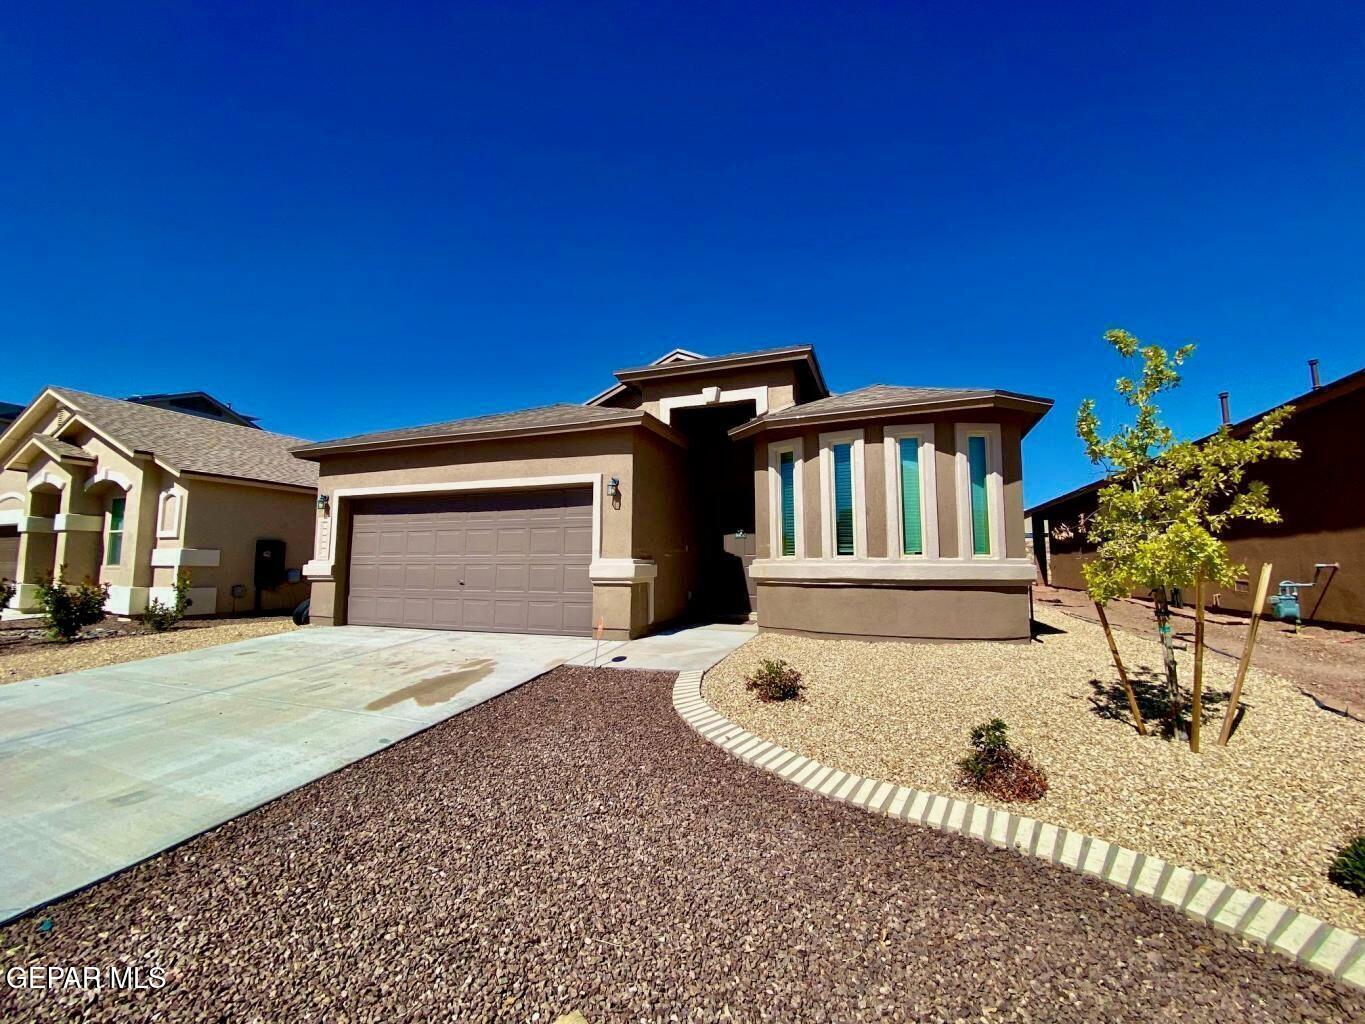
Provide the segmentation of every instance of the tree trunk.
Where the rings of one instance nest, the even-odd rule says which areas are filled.
[[[1178,735],[1181,702],[1170,612],[1168,592],[1163,588],[1154,592],[1154,601],[1158,632],[1160,638],[1166,675],[1167,703],[1166,718],[1168,731],[1171,736]]]
[[[1094,604],[1122,685],[1126,695],[1137,732],[1143,736],[1147,735],[1145,724],[1133,689],[1124,667],[1117,644],[1102,604],[1096,601]]]
[[[1202,677],[1205,634],[1204,580],[1202,575],[1196,580],[1195,593],[1196,607],[1194,665],[1193,673],[1190,732],[1190,748],[1193,753],[1199,753],[1202,721]]]

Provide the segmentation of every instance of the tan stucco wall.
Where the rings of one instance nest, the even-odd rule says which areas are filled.
[[[689,503],[681,498],[681,490],[686,487],[687,464],[685,450],[648,431],[637,431],[634,444],[634,487],[632,549],[634,558],[653,561],[657,568],[654,590],[654,625],[682,617],[687,612],[688,594],[695,586],[696,560]]]
[[[943,640],[1020,640],[1029,638],[1029,600],[1027,587],[869,586],[820,586],[759,583],[760,624],[765,628],[820,634],[865,637],[896,637]]]
[[[619,478],[621,491],[619,503],[604,496],[599,516],[603,559],[629,559],[636,556],[633,535],[637,496],[634,451],[638,429],[623,428],[582,433],[393,450],[324,459],[320,464],[319,489],[330,497],[337,489],[359,487],[401,487],[413,485],[488,481],[492,490],[502,481],[553,476],[593,474]],[[313,622],[328,625],[344,621],[349,527],[347,501],[332,501],[333,524],[337,545],[331,580],[314,580],[311,614]],[[607,636],[639,635],[647,629],[643,614],[634,614],[636,586],[594,586],[593,620],[605,619]],[[655,494],[659,487],[651,485],[648,493]],[[314,558],[325,558],[323,552],[314,552]]]
[[[797,371],[788,365],[764,368],[723,371],[651,382],[640,385],[643,408],[653,415],[660,416],[661,401],[666,398],[697,395],[708,387],[719,387],[724,391],[767,387],[768,411],[775,411],[795,405],[797,398]]]
[[[217,615],[253,610],[255,545],[257,539],[277,539],[285,542],[285,567],[299,570],[312,554],[316,495],[285,490],[226,483],[191,477],[180,478],[188,494],[183,543],[176,545],[194,549],[218,549],[218,567],[189,567],[191,588],[213,587],[217,588]],[[262,592],[262,611],[290,610],[310,594],[307,580]],[[175,569],[157,568],[156,586],[169,586],[173,582]],[[231,586],[240,583],[245,589],[245,596],[233,602]]]
[[[1005,552],[1008,558],[1025,556],[1020,425],[1014,416],[987,417],[976,411],[956,419],[897,416],[821,425],[817,428],[769,432],[756,438],[754,475],[758,558],[772,558],[769,518],[768,444],[800,437],[803,446],[802,481],[802,529],[807,559],[821,558],[822,517],[819,462],[819,434],[854,429],[863,429],[866,513],[864,518],[867,556],[872,559],[887,559],[887,490],[884,430],[886,425],[932,424],[934,431],[939,553],[942,559],[958,559],[956,423],[1000,423]],[[949,586],[910,583],[865,585],[761,582],[758,589],[759,624],[765,628],[860,636],[900,636],[931,639],[1022,639],[1029,635],[1027,586]]]

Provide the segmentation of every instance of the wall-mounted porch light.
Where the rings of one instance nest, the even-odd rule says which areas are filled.
[[[616,499],[620,497],[620,492],[619,479],[616,477],[611,477],[608,483],[607,492],[609,497]]]
[[[324,493],[319,493],[316,503],[316,509],[324,515],[330,514],[330,499],[328,495]]]

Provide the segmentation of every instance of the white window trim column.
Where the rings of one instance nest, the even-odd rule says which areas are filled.
[[[803,506],[804,444],[800,437],[768,444],[769,547],[770,557],[774,559],[785,558],[804,559],[806,555]],[[793,455],[793,487],[795,546],[795,556],[784,556],[781,552],[781,498],[780,455],[789,452]]]
[[[864,454],[864,430],[857,429],[819,434],[822,538],[822,557],[828,559],[867,558],[867,520]],[[833,445],[850,443],[852,448],[854,555],[836,555],[835,528],[833,501]]]
[[[158,539],[175,539],[182,536],[186,512],[187,494],[186,490],[179,485],[173,485],[159,495],[157,508],[156,535]],[[176,512],[174,525],[168,529],[163,527],[165,507],[170,500],[176,500]]]
[[[939,541],[934,431],[933,424],[890,425],[884,429],[887,548],[889,557],[911,559],[939,559]],[[920,492],[923,553],[919,555],[904,555],[903,519],[901,507],[902,490],[900,473],[899,440],[913,437],[920,441]]]
[[[955,428],[957,506],[959,557],[966,560],[1005,559],[1004,511],[1001,432],[999,424],[958,423]],[[989,554],[979,555],[973,552],[970,492],[970,467],[968,455],[968,439],[974,436],[986,437],[987,443],[987,506],[991,542]]]

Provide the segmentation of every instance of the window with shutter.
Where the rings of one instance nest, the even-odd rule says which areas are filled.
[[[788,557],[794,556],[796,552],[796,518],[795,505],[794,452],[786,451],[779,454],[780,513],[781,517],[781,555]]]
[[[974,555],[989,555],[991,551],[990,521],[987,488],[987,439],[983,436],[970,436],[968,440],[968,453],[972,548]]]
[[[832,446],[833,466],[833,490],[835,537],[835,555],[855,555],[852,443],[838,443]]]
[[[906,437],[899,440],[900,479],[901,489],[902,554],[919,555],[924,554],[921,506],[920,439],[916,437]]]

